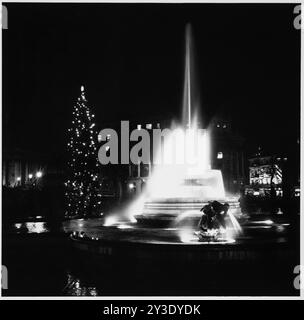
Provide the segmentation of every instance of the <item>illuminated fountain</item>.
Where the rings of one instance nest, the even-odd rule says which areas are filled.
[[[250,222],[241,213],[238,201],[226,197],[221,170],[211,169],[210,153],[211,145],[208,129],[199,129],[198,118],[199,101],[193,92],[193,62],[191,58],[191,28],[187,25],[186,38],[185,73],[183,115],[182,125],[170,129],[153,160],[153,170],[144,190],[134,201],[120,210],[116,211],[102,219],[90,219],[77,224],[71,237],[72,246],[87,265],[90,274],[93,265],[97,264],[97,273],[105,274],[107,278],[110,271],[115,277],[122,276],[124,280],[143,276],[126,287],[132,288],[134,283],[142,285],[146,289],[155,285],[159,288],[172,288],[173,294],[184,278],[187,285],[193,286],[198,283],[201,291],[207,287],[212,288],[231,287],[230,279],[235,279],[254,262],[259,266],[264,266],[264,261],[274,263],[272,270],[278,265],[290,263],[290,249],[287,238],[282,237],[282,232],[288,232],[287,227],[271,220]],[[229,208],[224,217],[224,226],[209,226],[199,229],[199,223],[203,214],[200,210],[216,200],[220,205],[228,202]],[[242,230],[239,224],[239,217],[242,217]],[[201,236],[201,231],[207,232],[207,236]],[[261,242],[261,236],[265,231],[265,237]],[[147,286],[147,279],[152,281]],[[296,265],[292,259],[292,265]],[[227,279],[229,284],[225,285]]]
[[[197,113],[199,106],[199,101],[198,96],[193,93],[192,83],[194,82],[193,68],[191,26],[187,24],[186,33],[186,40],[185,69],[183,103],[183,122],[181,126],[173,129],[159,146],[154,168],[151,176],[148,182],[144,198],[140,199],[142,206],[140,212],[135,214],[136,220],[141,223],[145,223],[162,219],[170,222],[170,226],[184,227],[182,233],[185,233],[185,226],[191,225],[190,232],[192,235],[195,228],[201,215],[200,209],[211,201],[227,202],[224,187],[222,175],[220,170],[211,169],[210,158],[210,138],[208,130],[198,128]],[[235,212],[238,206],[236,202],[230,204],[231,208],[228,214],[230,217],[230,226],[236,232],[240,231],[239,224],[232,214],[231,210]]]
[[[181,125],[167,130],[159,140],[157,152],[153,157],[153,168],[152,173],[142,194],[121,212],[114,213],[107,217],[104,226],[117,226],[126,230],[129,226],[123,225],[123,221],[126,217],[132,223],[137,222],[137,227],[154,225],[176,229],[179,238],[183,243],[186,238],[199,240],[196,234],[199,220],[203,214],[200,210],[211,201],[229,202],[230,207],[228,211],[229,221],[227,229],[220,231],[221,236],[225,232],[225,241],[232,239],[241,229],[234,215],[239,210],[237,202],[227,201],[225,193],[222,174],[220,170],[211,169],[210,156],[210,138],[208,130],[199,128],[198,121],[199,99],[195,89],[196,82],[194,77],[192,52],[193,43],[191,33],[191,26],[187,25],[186,32],[185,65],[183,103],[183,117]],[[213,234],[220,230],[207,230],[211,234],[210,238],[214,239]],[[191,234],[185,237],[186,232]]]

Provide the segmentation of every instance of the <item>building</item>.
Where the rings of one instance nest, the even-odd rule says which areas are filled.
[[[41,179],[46,170],[46,167],[42,159],[32,154],[20,149],[17,149],[12,151],[3,153],[2,170],[2,185],[9,188],[24,186],[28,184],[32,184],[37,183],[39,179]]]
[[[269,196],[269,197],[273,195],[278,196],[283,196],[283,172],[285,165],[287,161],[287,157],[267,156],[261,156],[259,152],[255,157],[249,159],[249,184],[246,188],[246,194],[250,194],[256,196]]]
[[[247,178],[245,169],[246,167],[244,145],[245,140],[240,135],[233,131],[230,121],[223,117],[217,117],[212,119],[208,127],[211,134],[211,165],[213,169],[218,169],[222,171],[225,189],[227,195],[238,195],[240,191],[246,183]]]
[[[54,180],[54,175],[56,180],[61,181],[54,184],[63,183],[62,178],[63,173],[62,166],[54,163],[54,159],[51,160],[45,155],[40,154],[17,148],[10,150],[3,150],[2,167],[2,186],[9,188],[33,186],[43,186],[46,181],[49,185],[50,180]]]

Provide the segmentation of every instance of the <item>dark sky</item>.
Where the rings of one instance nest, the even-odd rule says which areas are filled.
[[[300,31],[293,28],[293,5],[282,4],[278,5],[204,4],[175,5],[157,4],[8,4],[8,30],[3,30],[3,125],[4,147],[19,147],[39,151],[62,152],[65,142],[65,134],[71,119],[72,107],[80,91],[80,85],[85,84],[87,97],[96,115],[98,126],[113,121],[137,119],[160,119],[179,116],[181,112],[184,60],[184,29],[187,22],[192,23],[196,46],[197,70],[202,100],[201,113],[206,123],[214,115],[224,112],[232,117],[233,126],[249,141],[263,142],[267,145],[276,145],[284,147],[284,141],[295,141],[299,131],[300,93]]]

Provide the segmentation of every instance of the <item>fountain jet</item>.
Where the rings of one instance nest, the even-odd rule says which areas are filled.
[[[153,202],[153,208],[156,201],[183,203],[181,202],[196,203],[205,202],[211,200],[225,200],[225,194],[221,170],[211,170],[210,159],[210,138],[207,129],[199,129],[197,114],[200,106],[199,93],[194,67],[194,44],[191,25],[187,23],[185,34],[185,58],[184,81],[182,126],[172,131],[171,136],[163,143],[163,148],[159,147],[159,153],[155,157],[162,157],[161,149],[165,150],[167,155],[171,152],[169,159],[174,158],[176,152],[189,160],[181,165],[172,164],[168,166],[163,165],[155,166],[147,186],[149,199]],[[181,205],[177,205],[178,209],[183,209]],[[150,205],[145,205],[146,209]]]
[[[185,114],[184,117],[184,124],[186,120],[187,122],[187,127],[191,129],[191,62],[190,58],[191,48],[190,49],[191,43],[191,26],[189,23],[186,27],[186,38],[185,45],[186,43],[185,54],[185,75],[184,80],[185,78],[184,85],[184,104],[183,109]]]
[[[191,24],[188,23],[186,26],[185,35],[185,52],[184,75],[183,102],[182,113],[182,121],[183,125],[187,128],[191,128],[196,121],[198,117],[198,111],[200,103],[199,91],[197,87],[198,82],[197,80],[194,65],[195,67],[194,43]]]

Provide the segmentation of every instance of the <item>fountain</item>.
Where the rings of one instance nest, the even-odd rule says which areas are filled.
[[[224,187],[222,174],[220,170],[211,169],[210,158],[210,137],[207,129],[199,129],[197,113],[199,106],[198,94],[194,92],[192,85],[194,83],[193,66],[193,55],[192,51],[193,43],[191,32],[191,25],[188,24],[186,28],[185,68],[184,77],[183,110],[182,122],[181,126],[172,130],[170,136],[164,143],[163,148],[159,145],[159,152],[156,156],[158,165],[155,165],[151,176],[147,184],[144,206],[141,213],[134,216],[139,223],[147,225],[151,222],[155,224],[157,220],[163,225],[164,220],[170,226],[189,227],[189,221],[192,221],[193,230],[202,214],[201,209],[211,201],[227,202]],[[230,226],[234,229],[235,233],[239,232],[240,228],[237,220],[232,218]],[[231,210],[235,212],[238,207],[238,202],[230,202],[230,208],[229,216],[232,217]],[[177,163],[176,158],[179,154],[184,161]],[[217,239],[214,235],[214,230],[210,230],[211,234],[210,239]],[[161,150],[166,150],[168,153],[163,154]]]
[[[276,259],[286,260],[285,254],[289,249],[286,239],[277,240],[272,238],[276,229],[279,225],[271,221],[271,225],[265,223],[258,226],[251,224],[247,230],[270,231],[270,237],[261,241],[257,238],[244,236],[237,218],[242,216],[238,201],[226,198],[221,170],[212,170],[210,158],[210,137],[207,129],[199,129],[197,112],[199,103],[193,91],[193,72],[191,28],[188,24],[186,31],[186,42],[183,117],[182,124],[172,130],[156,156],[158,160],[146,185],[145,191],[134,201],[120,212],[116,212],[108,216],[103,220],[82,222],[71,237],[74,249],[87,255],[102,257],[102,263],[112,269],[116,266],[119,275],[122,261],[125,269],[129,266],[129,270],[135,274],[145,271],[169,275],[173,272],[185,272],[178,267],[191,266],[188,274],[192,274],[194,265],[199,273],[202,265],[212,269],[220,261],[230,267],[232,262],[237,266],[239,262],[266,261]],[[177,158],[188,161],[171,161]],[[285,251],[281,250],[283,243]]]
[[[200,107],[199,96],[194,72],[193,43],[190,23],[186,26],[185,41],[185,63],[182,120],[181,124],[170,129],[164,140],[160,139],[156,154],[153,154],[153,168],[152,173],[147,182],[146,188],[138,198],[121,212],[110,215],[103,225],[108,227],[117,225],[121,230],[126,217],[132,223],[137,222],[136,227],[159,227],[176,228],[180,241],[185,242],[185,234],[185,230],[194,236],[195,241],[202,240],[202,233],[197,234],[198,223],[202,215],[207,215],[200,210],[209,205],[209,202],[215,201],[225,203],[229,202],[229,208],[226,220],[230,220],[226,227],[215,230],[206,230],[204,239],[209,237],[208,241],[232,241],[234,236],[239,233],[241,229],[234,215],[241,212],[237,201],[227,201],[225,193],[222,174],[220,170],[211,169],[210,152],[210,136],[208,130],[199,128],[198,119],[198,111]],[[214,215],[213,220],[218,219],[219,215]]]

